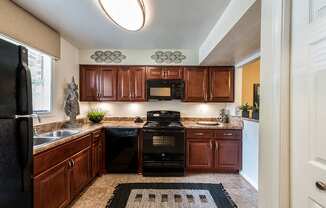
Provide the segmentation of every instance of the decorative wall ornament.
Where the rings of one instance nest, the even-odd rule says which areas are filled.
[[[112,51],[106,50],[108,51],[96,51],[89,57],[94,60],[98,63],[104,63],[102,62],[109,63],[121,63],[126,57],[127,56],[123,55],[121,51]]]
[[[152,59],[157,63],[161,64],[162,63],[168,63],[166,64],[175,63],[180,63],[187,58],[186,57],[186,56],[181,53],[183,52],[179,51],[173,51],[175,52],[169,51],[164,52],[162,51],[156,51],[154,55],[151,56],[151,60]]]

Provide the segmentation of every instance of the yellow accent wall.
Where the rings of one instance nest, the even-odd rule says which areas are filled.
[[[242,104],[248,103],[251,106],[253,106],[253,85],[259,83],[260,83],[260,59],[256,61],[243,66],[242,77]]]

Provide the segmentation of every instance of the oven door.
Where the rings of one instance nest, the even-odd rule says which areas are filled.
[[[162,153],[167,155],[174,154],[184,154],[185,150],[185,134],[184,130],[160,130],[148,129],[144,129],[143,148],[143,153],[146,154],[159,154],[161,155]]]

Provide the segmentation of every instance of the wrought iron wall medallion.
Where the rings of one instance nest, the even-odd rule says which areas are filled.
[[[157,63],[161,64],[162,63],[168,63],[166,64],[175,63],[180,63],[187,58],[186,57],[186,56],[181,53],[183,52],[179,51],[173,51],[175,52],[169,51],[164,52],[162,51],[156,51],[154,55],[151,56],[151,60],[152,59]]]
[[[109,63],[121,63],[126,57],[127,56],[123,55],[121,51],[112,51],[106,50],[108,51],[96,51],[89,57],[94,60],[98,63],[104,63],[102,62]]]

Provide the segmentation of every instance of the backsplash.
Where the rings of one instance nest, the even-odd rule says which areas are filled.
[[[82,115],[86,115],[88,109],[92,107],[99,107],[103,110],[107,112],[106,116],[111,117],[129,117],[140,116],[145,117],[147,111],[156,110],[167,110],[180,111],[182,117],[208,118],[216,118],[218,115],[220,110],[224,108],[230,109],[230,115],[236,115],[234,108],[232,104],[224,103],[189,103],[178,101],[151,101],[149,102],[115,102],[93,103],[81,103]]]

